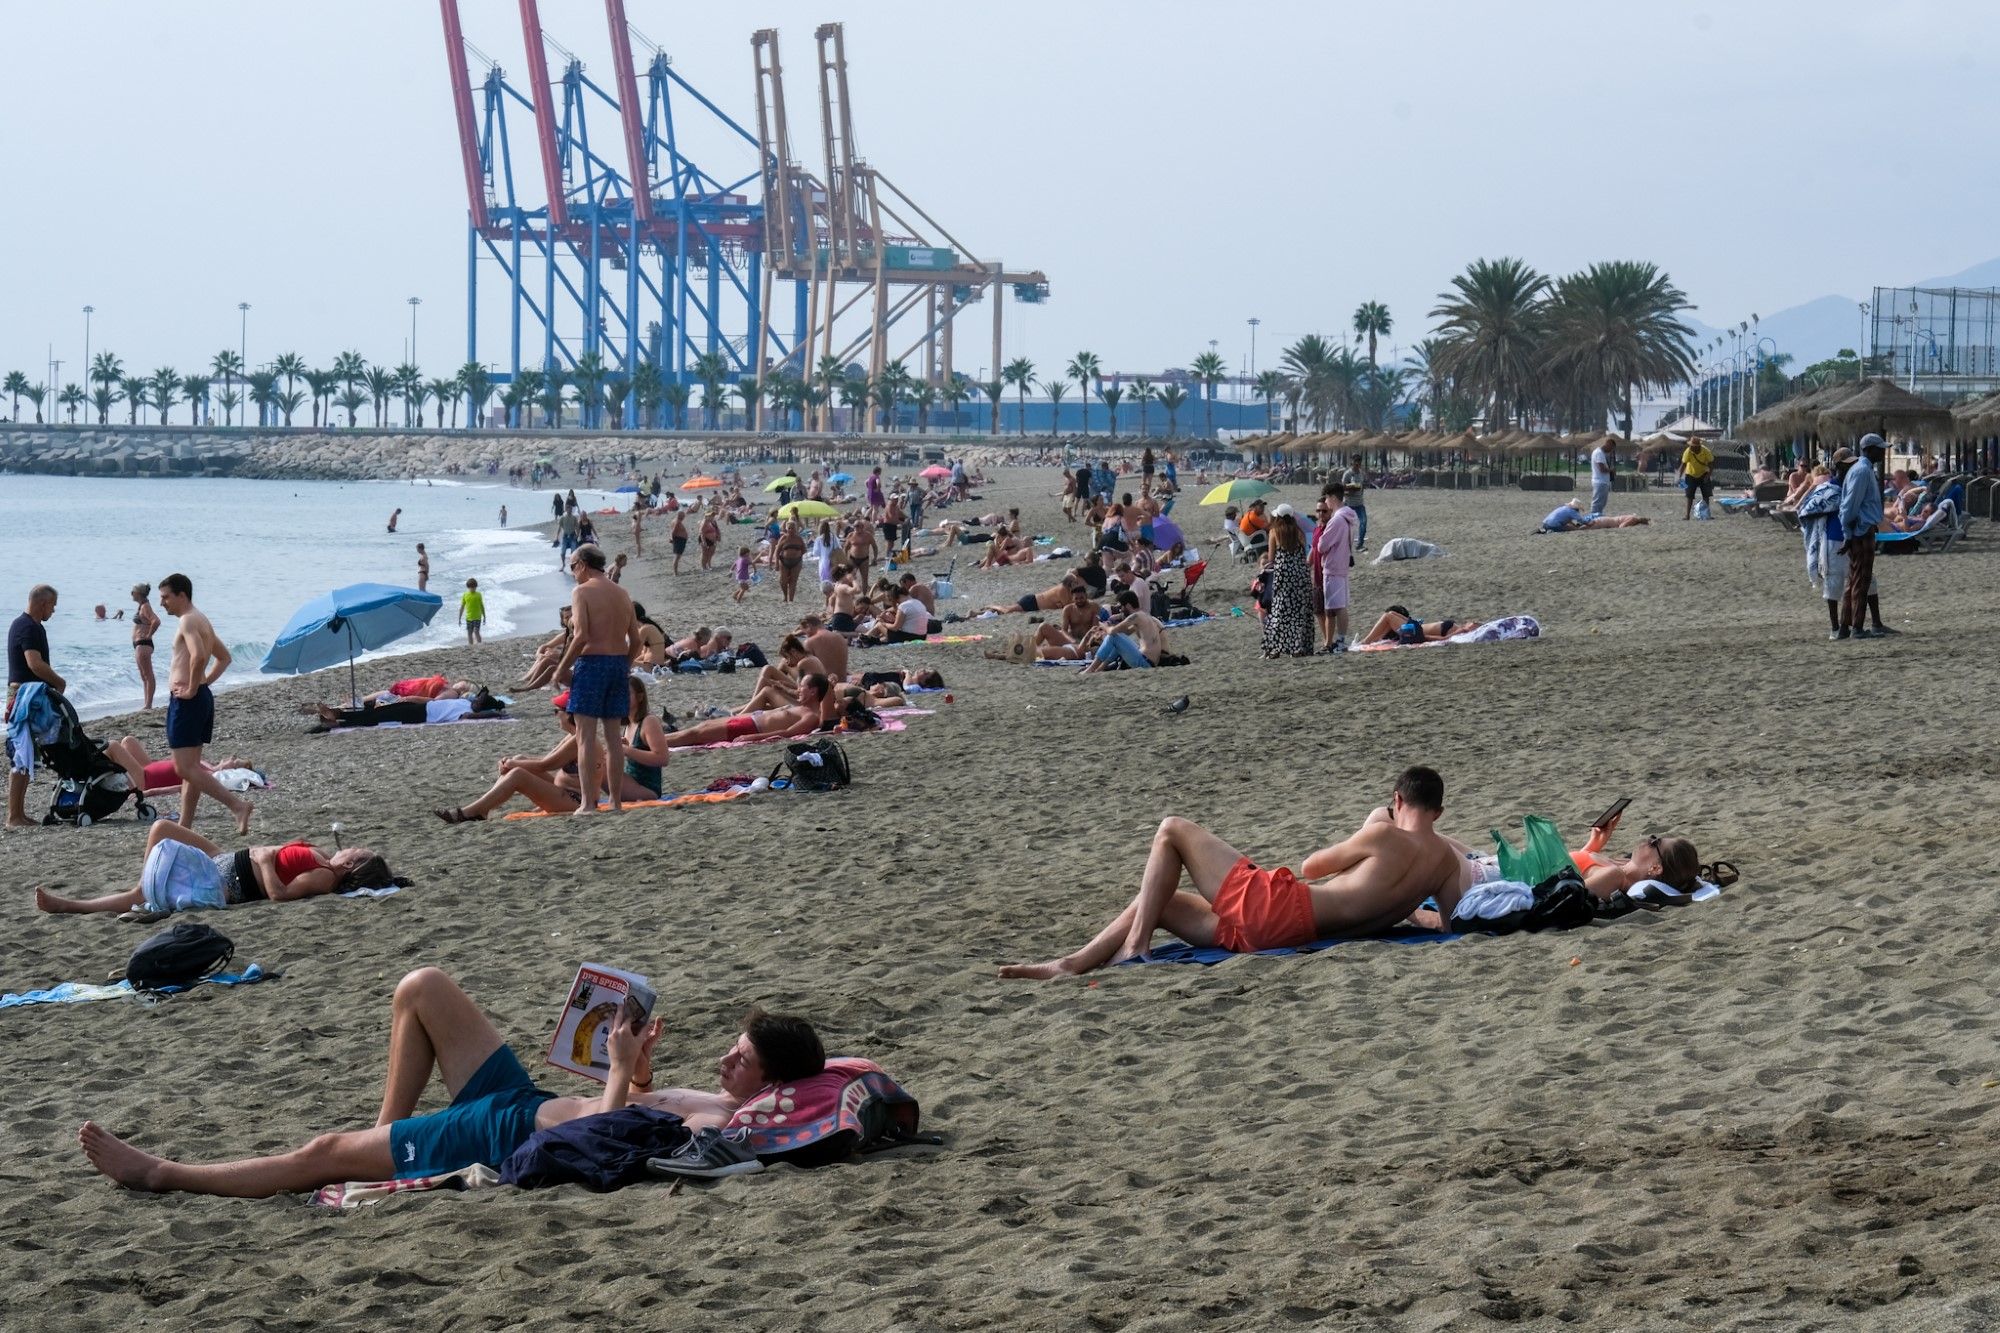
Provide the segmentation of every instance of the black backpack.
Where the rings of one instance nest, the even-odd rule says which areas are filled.
[[[1566,930],[1588,924],[1599,915],[1598,905],[1575,868],[1567,867],[1534,886],[1532,903],[1526,907],[1499,917],[1476,920],[1454,919],[1453,929],[1498,935],[1523,931]]]
[[[211,927],[191,922],[179,922],[152,936],[135,949],[127,964],[125,977],[137,990],[157,990],[192,986],[221,971],[233,959],[233,942]]]
[[[832,740],[823,738],[808,742],[795,742],[788,745],[785,758],[773,769],[771,776],[775,781],[781,772],[786,774],[794,790],[813,791],[831,791],[850,785],[851,772],[844,749]]]

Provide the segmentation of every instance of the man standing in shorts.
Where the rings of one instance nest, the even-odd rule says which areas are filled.
[[[238,835],[248,834],[254,807],[250,801],[223,788],[201,761],[204,747],[213,739],[214,703],[211,685],[225,673],[233,659],[206,616],[193,605],[191,579],[175,572],[159,582],[161,610],[179,620],[172,647],[165,736],[181,786],[180,826],[191,828],[199,799],[204,794],[227,806],[235,816]]]
[[[631,596],[605,576],[606,560],[601,548],[588,543],[576,549],[569,564],[576,583],[571,602],[573,634],[554,676],[556,684],[569,686],[566,709],[576,722],[580,802],[574,816],[595,815],[599,783],[606,785],[611,814],[622,813],[620,776],[623,763],[622,728],[630,708],[630,665],[642,646]]]
[[[66,689],[66,681],[50,664],[50,650],[44,623],[54,615],[58,598],[56,589],[48,585],[38,585],[30,591],[27,609],[12,622],[7,637],[8,678],[4,712],[0,712],[0,721],[11,715],[15,694],[20,686],[37,680],[58,693]],[[7,827],[24,828],[35,826],[25,813],[25,801],[30,779],[26,773],[12,771],[10,766],[7,797]]]
[[[1681,463],[1682,483],[1685,494],[1684,521],[1691,518],[1698,491],[1705,504],[1712,500],[1714,454],[1697,436],[1690,439],[1683,453]]]
[[[1591,498],[1589,516],[1595,518],[1603,516],[1612,491],[1615,468],[1615,441],[1608,437],[1590,454],[1591,478]]]

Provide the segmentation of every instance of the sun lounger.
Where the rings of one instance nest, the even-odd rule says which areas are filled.
[[[1876,546],[1886,553],[1897,553],[1907,550],[1923,553],[1946,551],[1963,533],[1964,529],[1959,506],[1949,499],[1940,502],[1919,528],[1906,532],[1877,532]]]

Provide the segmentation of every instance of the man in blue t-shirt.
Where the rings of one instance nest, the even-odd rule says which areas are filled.
[[[67,681],[50,666],[50,652],[45,623],[55,613],[58,597],[56,589],[48,585],[38,585],[30,591],[27,609],[11,623],[7,637],[7,672],[6,709],[0,718],[10,717],[16,692],[21,685],[37,681],[58,692],[65,690]],[[7,798],[7,827],[22,828],[34,826],[25,813],[25,801],[28,784],[27,774],[9,770]]]

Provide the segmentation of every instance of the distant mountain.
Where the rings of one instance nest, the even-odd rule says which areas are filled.
[[[1793,374],[1814,362],[1835,356],[1841,348],[1855,348],[1864,335],[1859,303],[1869,298],[1867,293],[1859,296],[1828,295],[1763,316],[1758,327],[1759,338],[1769,337],[1780,352],[1792,354],[1791,370]],[[2000,258],[1994,258],[1952,275],[1921,279],[1909,285],[1920,287],[2000,287]],[[1694,329],[1696,347],[1703,347],[1724,331],[1692,318],[1684,320]],[[1723,350],[1726,355],[1729,345],[1725,337]]]

